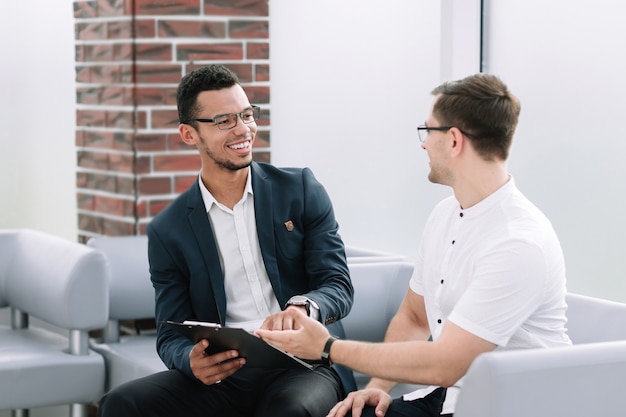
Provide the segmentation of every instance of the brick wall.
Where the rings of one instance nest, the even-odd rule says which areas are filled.
[[[183,75],[203,64],[224,63],[238,74],[251,102],[262,107],[263,113],[254,150],[255,160],[270,161],[270,128],[269,29],[268,0],[95,0],[74,2],[76,49],[76,94],[77,196],[79,240],[83,241],[95,235],[127,235],[144,234],[147,222],[196,179],[200,164],[196,149],[182,143],[178,137],[175,95],[177,85]]]

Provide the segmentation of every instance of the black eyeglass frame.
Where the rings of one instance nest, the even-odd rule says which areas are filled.
[[[221,130],[228,130],[232,129],[237,126],[238,121],[240,118],[243,124],[249,124],[255,122],[260,118],[260,114],[261,108],[255,105],[251,105],[251,107],[246,109],[241,112],[237,113],[227,114],[221,115],[214,118],[197,118],[189,119],[181,123],[189,124],[191,122],[212,123]],[[218,122],[221,120],[226,120],[223,118],[233,117],[231,116],[235,116],[235,124],[226,128],[221,128]],[[248,111],[252,111],[253,119],[247,122],[243,119],[242,115]]]
[[[445,126],[431,127],[423,125],[417,127],[418,135],[418,137],[421,143],[424,143],[430,130],[437,131],[442,131],[444,132],[450,130],[450,129],[455,127],[464,135],[470,138],[474,138],[473,135],[467,133],[455,126]],[[422,136],[419,132],[426,131],[426,134],[422,140]]]

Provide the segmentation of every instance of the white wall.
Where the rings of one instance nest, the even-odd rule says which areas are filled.
[[[75,89],[73,13],[71,1],[22,0],[3,2],[0,20],[0,228],[32,228],[75,240],[77,235],[76,192],[75,184],[76,160],[74,125],[75,121]]]
[[[438,1],[418,2],[407,0],[362,1],[358,0],[301,2],[290,0],[272,0],[270,4],[271,68],[272,161],[278,166],[309,166],[325,186],[333,201],[342,236],[347,244],[413,255],[416,251],[424,221],[434,203],[450,191],[431,185],[425,180],[428,169],[427,158],[419,143],[416,127],[426,119],[430,104],[429,91],[440,82],[440,6]]]
[[[426,181],[427,159],[420,147],[414,128],[425,119],[431,99],[429,91],[443,79],[458,78],[476,72],[476,2],[453,0],[416,2],[412,0],[364,1],[359,0],[300,2],[289,0],[270,1],[272,60],[272,159],[278,165],[310,166],[331,194],[345,243],[397,252],[413,258],[425,219],[435,203],[450,191]],[[626,112],[626,63],[626,28],[620,20],[626,8],[619,0],[601,0],[592,3],[582,0],[493,0],[488,3],[487,71],[500,75],[522,101],[522,115],[509,166],[520,188],[550,217],[562,241],[566,260],[570,290],[626,302],[626,247],[621,238],[626,235],[626,196],[626,136],[621,122]]]
[[[561,239],[566,259],[570,290],[626,302],[626,130],[623,122],[626,114],[626,28],[623,19],[626,14],[626,4],[619,0],[599,0],[592,2],[580,0],[489,0],[489,47],[487,54],[488,71],[502,76],[522,101],[522,113],[509,167],[521,189],[548,215]]]

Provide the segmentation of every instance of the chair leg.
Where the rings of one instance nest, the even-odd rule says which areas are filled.
[[[86,404],[76,404],[76,403],[70,405],[70,417],[88,417],[88,408]]]
[[[14,417],[29,417],[29,410],[27,409],[16,409],[11,411],[11,416]]]

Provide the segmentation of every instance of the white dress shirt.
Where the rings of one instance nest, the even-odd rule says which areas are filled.
[[[498,346],[497,349],[511,349],[562,346],[571,344],[566,332],[565,302],[566,284],[564,261],[559,241],[548,218],[518,191],[512,178],[495,192],[469,209],[462,209],[457,200],[451,197],[438,204],[427,222],[410,285],[411,290],[424,296],[428,321],[433,340],[437,340],[445,323],[449,320],[465,330]],[[453,387],[448,388],[442,414],[453,413],[462,379]],[[424,397],[438,387],[429,387],[404,396],[406,401]]]
[[[227,326],[234,327],[240,327],[250,331],[257,329],[268,315],[282,311],[276,298],[264,265],[257,234],[254,205],[254,198],[250,175],[249,173],[243,195],[240,201],[231,209],[216,201],[200,179],[199,183],[202,196],[213,231],[218,250],[224,278],[224,284],[227,304],[225,321]]]

